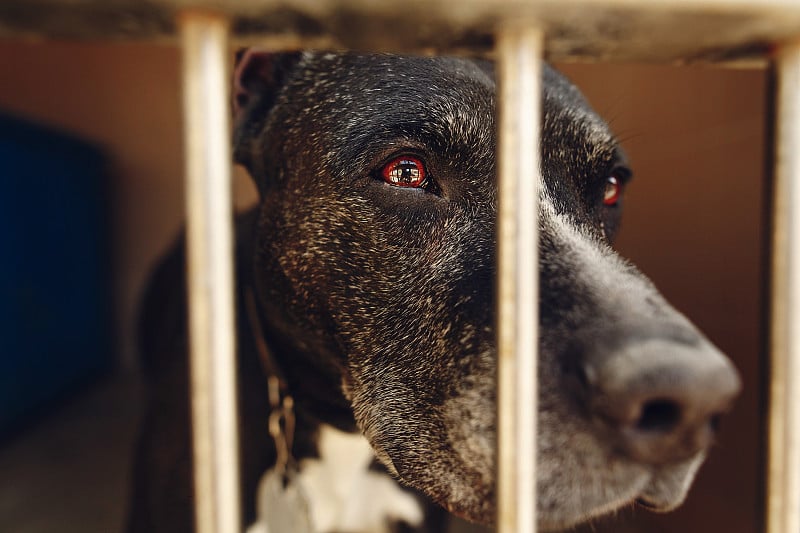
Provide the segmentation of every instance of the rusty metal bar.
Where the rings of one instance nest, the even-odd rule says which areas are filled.
[[[187,248],[188,288],[191,359],[191,387],[196,513],[196,532],[201,533],[232,533],[241,531],[237,409],[236,393],[231,182],[231,163],[227,61],[228,53],[228,24],[226,18],[200,12],[186,12],[179,17],[183,51],[184,99],[186,150]]]
[[[767,478],[767,533],[797,533],[800,529],[800,40],[782,47],[776,59],[777,74],[774,193],[773,204],[773,240],[771,306],[771,355],[769,441]]]
[[[498,255],[498,520],[498,533],[534,533],[536,529],[536,443],[538,320],[538,207],[540,180],[539,173],[540,83],[543,34],[537,27],[508,26],[501,29],[497,42],[500,90],[500,141],[498,158],[499,172]]]

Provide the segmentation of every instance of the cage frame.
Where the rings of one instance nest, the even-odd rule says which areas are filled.
[[[305,47],[347,48],[420,53],[465,53],[493,57],[500,65],[499,230],[499,352],[498,532],[535,532],[535,451],[536,373],[536,328],[526,330],[516,324],[538,324],[537,242],[536,227],[538,189],[519,177],[537,173],[539,153],[527,154],[520,148],[538,143],[539,75],[542,60],[636,61],[679,64],[705,62],[739,67],[772,66],[776,74],[770,289],[768,446],[766,451],[765,532],[798,533],[800,524],[800,149],[800,0],[537,0],[411,0],[404,5],[402,16],[388,3],[369,0],[38,0],[8,0],[0,6],[0,37],[17,39],[152,40],[179,44],[183,48],[186,155],[187,225],[194,444],[198,533],[220,533],[240,530],[236,406],[231,177],[228,105],[231,44],[258,44],[278,51]],[[367,22],[363,32],[346,31],[353,24]]]

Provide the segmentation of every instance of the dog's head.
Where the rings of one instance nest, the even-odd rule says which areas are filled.
[[[335,368],[359,426],[384,464],[404,482],[422,491],[454,513],[486,523],[494,517],[495,382],[496,142],[496,85],[490,65],[459,59],[315,53],[272,55],[249,50],[239,62],[236,77],[236,158],[250,170],[261,196],[256,259],[258,291],[273,328],[284,333],[298,355]],[[738,377],[727,360],[681,315],[669,306],[645,277],[610,249],[620,222],[623,188],[630,177],[625,158],[605,123],[591,109],[575,87],[550,68],[545,68],[543,100],[540,283],[539,521],[544,529],[568,526],[637,500],[663,510],[680,504],[712,438],[716,421],[739,389]]]

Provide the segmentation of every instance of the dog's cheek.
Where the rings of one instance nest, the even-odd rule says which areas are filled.
[[[274,279],[284,280],[285,286],[279,295],[287,299],[283,303],[290,316],[307,323],[308,328],[313,334],[328,337],[336,330],[334,306],[349,292],[349,286],[369,276],[368,272],[354,270],[361,258],[376,248],[375,238],[368,230],[372,217],[367,211],[352,203],[340,201],[331,193],[312,190],[307,186],[285,191],[282,195],[268,198],[263,202],[259,238],[260,257],[264,259],[264,264],[257,264],[257,268],[273,273]]]
[[[291,192],[292,210],[274,210],[284,214],[271,231],[280,241],[269,243],[295,293],[291,305],[298,312],[310,310],[318,331],[331,331],[346,363],[343,381],[357,421],[382,461],[393,472],[452,511],[475,520],[491,521],[493,514],[493,377],[491,312],[493,268],[492,226],[480,225],[457,209],[425,215],[422,209],[385,212],[376,203],[355,195],[345,198],[332,191],[314,195]]]
[[[464,471],[472,475],[452,484],[460,487],[459,494],[452,494],[453,499],[476,503],[464,517],[478,522],[489,523],[494,517],[496,426],[496,381],[495,366],[492,353],[488,350],[480,356],[476,371],[460,379],[455,391],[442,407],[442,415],[450,447]],[[471,477],[473,481],[467,487],[463,482]]]
[[[352,400],[358,422],[383,461],[406,482],[425,493],[451,511],[474,520],[490,522],[493,516],[494,384],[493,329],[484,325],[491,322],[491,284],[482,278],[491,278],[491,255],[482,245],[460,246],[459,234],[447,229],[472,230],[469,221],[454,219],[437,228],[440,238],[405,257],[393,255],[393,264],[407,267],[404,274],[386,272],[387,286],[373,286],[365,293],[357,293],[346,305],[352,310],[368,307],[367,301],[385,287],[388,298],[369,315],[371,323],[363,322],[342,334],[349,358]]]

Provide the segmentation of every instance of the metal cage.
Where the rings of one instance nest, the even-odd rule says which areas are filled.
[[[402,18],[390,3],[361,0],[112,0],[7,0],[0,5],[0,36],[84,39],[179,39],[184,53],[184,83],[192,392],[198,532],[225,533],[243,530],[240,519],[235,396],[231,181],[228,105],[228,62],[230,42],[256,43],[277,50],[304,47],[349,48],[433,53],[474,53],[492,55],[499,63],[500,98],[498,303],[499,346],[498,532],[523,533],[536,531],[535,488],[536,419],[524,413],[535,412],[537,330],[517,324],[538,324],[537,223],[538,181],[519,178],[538,174],[538,153],[521,147],[538,145],[540,65],[545,53],[549,59],[633,60],[649,62],[713,62],[742,65],[773,64],[776,71],[774,184],[771,288],[769,434],[765,530],[771,533],[800,532],[800,212],[800,0],[521,0],[414,0],[404,3]],[[367,21],[360,32],[349,31],[352,25]]]

